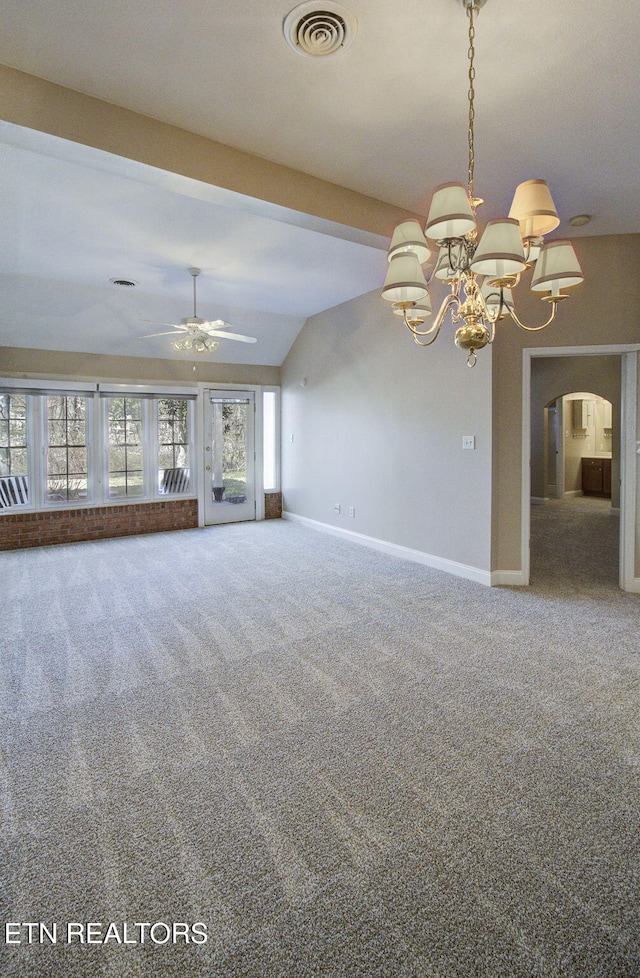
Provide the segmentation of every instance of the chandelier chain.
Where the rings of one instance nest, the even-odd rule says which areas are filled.
[[[468,164],[468,194],[473,207],[475,198],[474,189],[474,166],[475,162],[474,151],[474,101],[475,91],[474,87],[475,75],[474,57],[475,53],[474,42],[475,36],[474,13],[474,5],[470,3],[468,7],[469,27],[469,44],[468,53],[469,69],[468,73],[469,85],[468,95],[469,107],[468,138],[469,157]]]

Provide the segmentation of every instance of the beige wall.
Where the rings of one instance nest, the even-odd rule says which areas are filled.
[[[619,344],[640,344],[638,313],[640,298],[640,235],[578,238],[575,244],[586,278],[584,283],[570,291],[571,298],[561,303],[556,322],[539,333],[525,333],[514,325],[502,324],[493,347],[493,521],[492,563],[494,570],[519,570],[522,565],[521,543],[522,451],[522,374],[523,352],[524,348],[599,346]],[[518,291],[518,305],[524,321],[533,324],[543,321],[543,304],[522,283]]]
[[[0,66],[0,117],[10,123],[57,136],[254,198],[275,204],[345,226],[376,234],[389,235],[397,222],[408,213],[391,205],[167,124],[4,66]]]
[[[169,381],[175,383],[191,383],[202,382],[242,384],[273,386],[280,383],[280,367],[227,364],[206,361],[194,364],[187,361],[102,355],[26,349],[10,347],[0,347],[0,375],[16,377],[55,378],[86,380],[106,379],[126,383],[146,383]]]
[[[491,479],[491,348],[482,351],[473,371],[466,366],[465,355],[453,345],[453,329],[446,329],[431,349],[418,348],[405,327],[375,291],[309,319],[282,367],[284,509],[339,530],[356,533],[437,558],[436,566],[456,564],[478,569],[488,578],[490,563]],[[476,451],[462,451],[462,435],[476,435]],[[349,517],[349,506],[355,507],[355,518]],[[333,509],[336,502],[342,506],[339,514]]]

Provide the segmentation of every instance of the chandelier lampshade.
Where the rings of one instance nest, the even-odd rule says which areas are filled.
[[[389,261],[398,254],[405,252],[414,252],[420,264],[424,264],[430,260],[431,252],[421,228],[417,220],[411,219],[401,223],[395,228],[389,249],[388,256]]]
[[[546,181],[539,179],[533,179],[521,183],[516,189],[510,211],[508,216],[517,220],[520,225],[522,238],[542,236],[556,229],[560,222],[553,200]]]
[[[448,183],[440,186],[434,191],[425,229],[425,235],[429,238],[436,240],[454,238],[459,238],[475,230],[476,223],[467,191],[461,183]]]
[[[429,294],[424,274],[418,258],[414,252],[400,252],[389,261],[389,265],[382,292],[382,296],[385,300],[395,303],[413,303],[423,299]]]
[[[523,246],[518,221],[507,218],[489,221],[480,240],[470,265],[470,270],[476,274],[497,278],[516,275],[526,268]]]
[[[571,287],[579,284],[585,279],[573,246],[570,241],[562,240],[556,240],[546,244],[537,259],[531,283],[531,290],[551,292],[552,296],[557,296],[561,289]]]

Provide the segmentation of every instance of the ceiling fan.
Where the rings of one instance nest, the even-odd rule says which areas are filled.
[[[166,335],[174,335],[183,337],[170,343],[174,349],[180,351],[192,351],[198,354],[214,351],[219,345],[219,339],[226,339],[248,343],[258,342],[255,337],[228,331],[232,325],[221,319],[207,321],[197,316],[196,297],[196,279],[201,274],[201,269],[194,267],[188,269],[193,279],[193,316],[182,318],[179,324],[161,323],[155,324],[172,327],[171,329],[151,334],[147,334],[140,338],[149,338]]]

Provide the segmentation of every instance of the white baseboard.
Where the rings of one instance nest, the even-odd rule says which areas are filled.
[[[548,497],[530,496],[530,503],[533,505],[542,505],[548,501]]]
[[[522,570],[500,570],[491,572],[491,586],[526,586],[526,582]]]
[[[491,586],[493,582],[491,572],[399,545],[301,516],[290,512],[283,511],[282,518],[351,542],[374,549],[395,557],[428,566],[462,578],[468,579],[486,586]]]
[[[583,495],[582,490],[568,490],[570,491],[565,491],[563,495],[565,497],[580,497]]]

